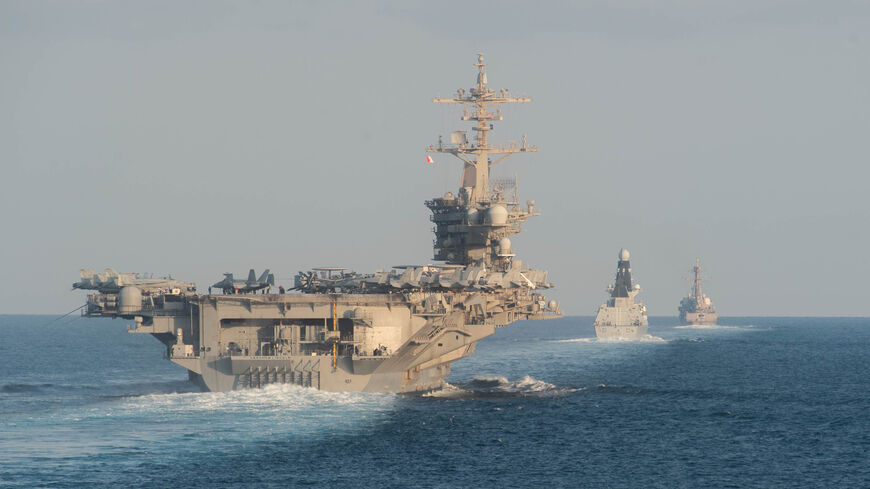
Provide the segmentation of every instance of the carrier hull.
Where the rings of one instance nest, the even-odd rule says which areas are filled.
[[[175,348],[177,341],[167,344],[168,359],[189,370],[192,380],[206,390],[220,392],[278,384],[289,384],[329,391],[388,392],[402,393],[428,391],[441,387],[449,374],[451,362],[473,355],[477,341],[495,333],[495,324],[466,324],[460,314],[432,317],[413,315],[413,303],[394,302],[389,306],[383,304],[384,297],[334,295],[327,297],[317,295],[256,297],[252,299],[214,296],[200,300],[201,323],[195,317],[190,329],[199,354]],[[165,334],[153,331],[153,325],[130,328],[130,332],[150,333],[160,340],[168,338]],[[344,334],[330,342],[333,315]],[[196,329],[202,330],[203,342],[197,341]],[[246,340],[257,339],[257,346]],[[278,333],[270,335],[278,324]],[[402,336],[409,339],[400,343]]]
[[[355,360],[341,359],[334,368],[329,357],[306,357],[272,358],[237,357],[231,359],[225,358],[212,361],[206,358],[199,360],[195,370],[189,370],[191,380],[205,390],[219,392],[262,387],[273,384],[295,385],[333,392],[357,392],[406,393],[430,391],[442,387],[450,371],[450,363],[446,362],[424,369],[407,369],[395,364],[390,366],[388,360]],[[176,363],[185,366],[184,359],[172,359]],[[473,345],[468,348],[473,352]]]
[[[85,315],[91,317],[119,317],[134,321],[128,327],[128,333],[150,334],[165,345],[167,359],[187,369],[191,380],[205,390],[221,392],[277,384],[290,384],[330,391],[387,392],[399,393],[428,391],[441,387],[451,370],[451,363],[473,354],[478,341],[493,334],[497,328],[520,319],[548,319],[562,315],[539,307],[540,297],[524,288],[500,291],[499,305],[505,300],[518,305],[518,310],[499,308],[497,313],[486,310],[488,294],[474,291],[412,291],[390,294],[343,294],[185,295],[170,302],[165,294],[161,303],[151,307],[145,298],[138,309],[121,312],[122,308],[133,308],[110,294],[93,294],[89,299]]]

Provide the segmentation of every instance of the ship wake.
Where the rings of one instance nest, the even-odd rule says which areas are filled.
[[[366,420],[376,418],[393,408],[396,398],[395,394],[377,394],[353,392],[330,392],[292,385],[270,385],[262,388],[222,392],[183,392],[140,395],[119,399],[96,410],[73,415],[87,418],[95,416],[110,416],[116,419],[136,420],[144,413],[158,413],[162,419],[207,419],[209,424],[219,429],[212,431],[226,438],[243,440],[252,435],[237,431],[238,420],[242,417],[254,415],[261,421],[260,430],[272,434],[279,433],[296,436],[317,435],[325,430],[332,432],[341,431],[353,431]]]
[[[669,341],[659,337],[647,334],[639,338],[624,338],[620,337],[606,338],[597,338],[593,337],[553,340],[553,342],[562,343],[666,343]]]
[[[754,325],[680,325],[673,328],[678,329],[706,330],[749,330],[754,329]]]

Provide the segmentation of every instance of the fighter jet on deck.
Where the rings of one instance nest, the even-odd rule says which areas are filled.
[[[111,268],[106,268],[103,273],[97,273],[91,269],[80,269],[80,281],[72,284],[72,289],[95,290],[103,294],[118,294],[123,287],[132,286],[144,291],[153,291],[168,292],[175,291],[196,292],[195,284],[174,280],[170,276],[157,278],[136,273],[119,273]]]
[[[223,280],[212,285],[212,288],[217,288],[222,290],[224,294],[254,292],[276,284],[274,274],[269,274],[270,270],[266,269],[259,278],[256,278],[255,270],[251,268],[247,280],[234,279],[232,273],[225,273]]]

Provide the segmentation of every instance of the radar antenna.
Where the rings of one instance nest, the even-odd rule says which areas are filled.
[[[506,88],[497,92],[488,87],[483,55],[478,55],[478,72],[476,85],[467,92],[460,87],[453,98],[433,98],[434,103],[458,103],[466,107],[460,120],[475,122],[476,139],[470,144],[465,131],[455,131],[450,136],[450,144],[445,144],[441,136],[436,146],[429,146],[425,151],[452,154],[464,162],[461,185],[458,197],[449,192],[442,197],[425,202],[433,214],[430,218],[435,225],[434,258],[452,265],[472,266],[484,270],[506,272],[516,265],[519,270],[523,262],[514,259],[516,254],[508,237],[521,232],[521,224],[531,217],[539,215],[532,200],[527,201],[525,209],[520,208],[515,179],[498,179],[490,182],[490,168],[512,154],[524,152],[537,152],[537,147],[528,146],[524,134],[521,145],[489,146],[488,132],[494,129],[493,122],[504,120],[498,107],[502,104],[531,102],[529,97],[510,97]],[[501,155],[493,161],[490,155]]]
[[[690,271],[694,277],[684,279],[693,282],[692,293],[692,297],[700,299],[703,295],[702,292],[702,288],[701,284],[703,280],[709,280],[709,278],[703,276],[704,271],[700,266],[700,262],[699,258],[696,258],[696,263]]]
[[[452,138],[450,145],[445,145],[440,137],[438,146],[429,146],[426,151],[432,153],[449,153],[464,161],[464,166],[461,187],[471,189],[470,202],[483,202],[489,200],[489,178],[490,168],[513,154],[524,152],[536,152],[539,148],[526,145],[526,135],[522,135],[522,144],[496,147],[489,146],[488,132],[494,129],[493,121],[503,121],[499,106],[506,103],[521,103],[532,102],[529,97],[509,97],[508,90],[503,88],[496,92],[487,86],[487,79],[483,54],[478,54],[478,62],[474,64],[478,69],[477,84],[467,92],[463,88],[458,89],[453,99],[437,97],[432,100],[436,103],[458,103],[470,108],[465,110],[461,119],[465,121],[476,121],[476,125],[471,129],[476,132],[475,144],[468,145],[464,137]],[[498,158],[492,161],[489,155],[502,155]]]

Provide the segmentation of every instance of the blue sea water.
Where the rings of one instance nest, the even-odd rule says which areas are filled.
[[[43,316],[0,316],[0,487],[441,487],[868,487],[870,483],[870,318],[725,318],[720,328],[679,328],[675,318],[653,318],[648,340],[639,342],[598,342],[589,317],[518,323],[481,342],[474,357],[455,363],[447,388],[422,396],[322,392],[286,386],[228,393],[201,393],[189,384],[184,370],[162,359],[163,347],[150,336],[126,334],[123,321]]]

